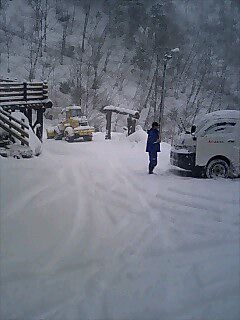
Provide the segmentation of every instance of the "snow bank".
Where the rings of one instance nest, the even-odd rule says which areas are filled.
[[[41,142],[35,134],[32,129],[29,125],[29,123],[28,119],[23,113],[19,111],[14,111],[16,112],[12,112],[12,115],[16,118],[20,120],[24,119],[25,124],[29,126],[29,131],[28,129],[29,137],[29,145],[30,149],[34,152],[32,153],[37,156],[41,154],[42,150],[42,144]]]
[[[125,135],[124,133],[116,132],[111,132],[111,140],[105,140],[106,133],[104,132],[97,132],[93,133],[93,140],[96,141],[121,141],[125,139]]]
[[[147,175],[148,158],[144,143],[132,143],[126,138],[120,142],[115,139],[121,134],[113,134],[113,141],[104,141],[105,133],[95,133],[93,142],[68,144],[63,141],[47,140],[44,145],[45,151],[43,155],[30,161],[16,161],[0,158],[0,215],[1,254],[0,265],[1,298],[0,311],[1,319],[44,319],[48,320],[107,319],[159,319],[163,320],[196,319],[238,319],[240,314],[239,297],[239,180],[216,180],[194,179],[189,176],[182,176],[169,169],[169,144],[162,143],[156,175]],[[139,129],[134,136],[144,136]]]
[[[136,128],[136,132],[135,132],[127,137],[128,140],[132,142],[140,142],[145,143],[147,139],[147,134],[142,128],[139,124]]]
[[[136,132],[128,136],[126,136],[126,132],[120,133],[122,132],[111,132],[111,140],[109,141],[120,141],[138,142],[146,143],[147,135],[147,133],[142,129],[140,125],[136,126]],[[106,133],[104,132],[97,132],[93,134],[93,140],[96,141],[104,141]]]

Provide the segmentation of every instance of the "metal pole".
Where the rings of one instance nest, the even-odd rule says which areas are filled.
[[[43,130],[43,116],[44,110],[42,109],[37,109],[37,121],[36,134],[40,141],[42,142]]]
[[[106,114],[106,134],[105,139],[108,140],[108,139],[111,140],[111,125],[112,111],[107,111]]]
[[[162,81],[162,88],[161,95],[159,115],[159,124],[160,126],[159,131],[160,141],[162,140],[162,136],[163,120],[164,105],[165,89],[165,79],[166,75],[167,61],[168,61],[165,57],[164,62],[163,76]]]
[[[159,134],[160,142],[162,139],[163,123],[164,107],[165,89],[165,83],[167,64],[168,60],[172,59],[172,54],[170,53],[171,54],[166,53],[164,57],[164,65],[162,82],[162,86],[161,99],[159,109],[159,123],[160,127],[159,130]],[[179,48],[176,48],[171,50],[172,53],[175,53],[180,51]]]
[[[157,108],[158,92],[158,76],[159,60],[159,55],[157,55],[156,67],[155,76],[155,87],[154,91],[155,89],[154,96],[154,121],[155,121],[157,114]]]

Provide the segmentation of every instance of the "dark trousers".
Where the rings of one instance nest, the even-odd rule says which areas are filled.
[[[149,152],[149,172],[152,172],[153,170],[157,165],[157,152]]]

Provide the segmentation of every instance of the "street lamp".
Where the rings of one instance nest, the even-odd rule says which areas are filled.
[[[167,53],[164,56],[164,66],[163,70],[162,87],[160,105],[159,110],[160,108],[159,118],[160,131],[159,129],[160,142],[162,139],[163,119],[164,107],[165,89],[165,82],[166,74],[167,64],[170,59],[172,59],[172,53],[177,53],[180,51],[179,48],[176,48],[171,50],[171,53]]]

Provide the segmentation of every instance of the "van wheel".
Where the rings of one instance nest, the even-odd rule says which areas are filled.
[[[228,164],[225,160],[221,159],[215,159],[211,161],[210,161],[207,166],[206,169],[206,174],[207,178],[214,178],[212,179],[221,178],[226,178],[230,175],[229,174],[230,169]]]

